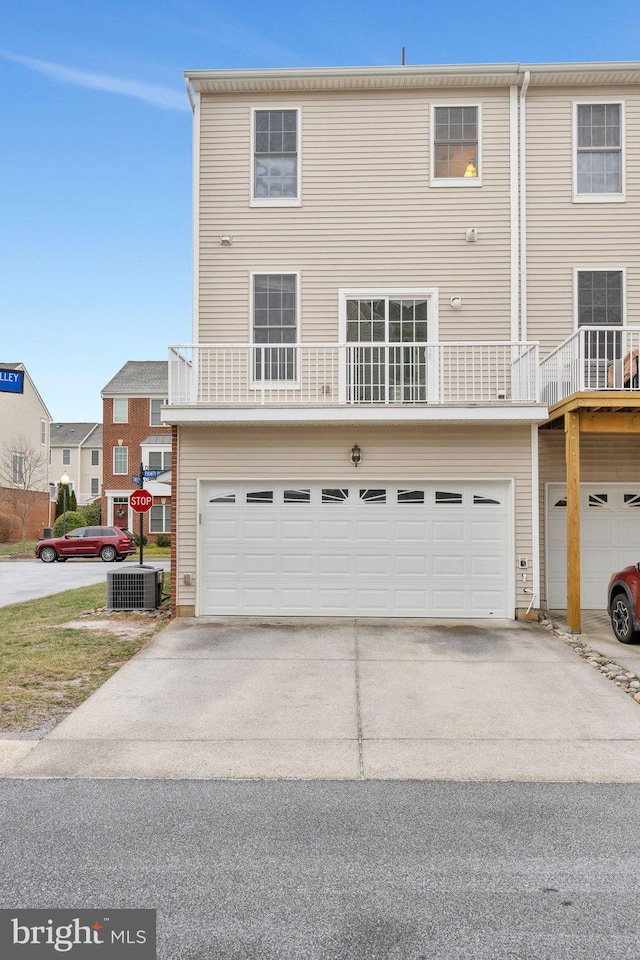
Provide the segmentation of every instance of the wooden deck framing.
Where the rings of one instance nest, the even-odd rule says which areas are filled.
[[[565,449],[567,504],[567,621],[572,633],[581,633],[580,601],[581,597],[580,541],[580,439],[582,434],[640,434],[640,393],[621,391],[593,391],[574,394],[549,408],[549,419],[543,424],[542,428],[558,429],[563,427],[565,432]]]

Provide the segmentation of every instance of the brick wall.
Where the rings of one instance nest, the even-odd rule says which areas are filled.
[[[171,425],[150,425],[150,398],[128,397],[128,423],[113,423],[113,398],[103,398],[103,490],[112,489],[134,490],[131,477],[139,473],[141,458],[140,444],[150,435],[164,435],[170,437],[172,432]],[[113,475],[113,450],[117,445],[120,438],[124,447],[128,447],[128,469],[126,475]],[[149,515],[145,513],[144,522],[144,531],[150,539],[155,540],[157,534],[148,534]],[[102,510],[103,522],[107,523],[107,498],[102,496]],[[154,504],[160,504],[162,498],[155,497]],[[168,503],[170,495],[168,491],[166,499]],[[138,533],[138,526],[136,521],[136,528],[134,532]]]

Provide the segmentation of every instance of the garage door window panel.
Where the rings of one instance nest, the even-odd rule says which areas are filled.
[[[284,491],[284,504],[299,503],[311,503],[311,493],[310,489],[303,489],[295,490],[292,489]]]
[[[272,490],[270,491],[247,492],[246,499],[247,504],[272,504],[274,500],[274,495]]]

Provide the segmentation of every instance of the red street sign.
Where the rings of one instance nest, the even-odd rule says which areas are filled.
[[[152,494],[145,490],[136,490],[129,497],[129,503],[131,508],[135,511],[140,513],[148,511],[151,507],[153,503],[153,498]]]

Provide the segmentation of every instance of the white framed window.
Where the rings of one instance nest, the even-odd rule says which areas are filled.
[[[167,450],[154,450],[148,452],[148,468],[152,470],[160,470],[167,471],[171,469],[171,449]]]
[[[62,466],[66,466],[70,465],[71,461],[71,451],[67,448],[62,448]]]
[[[41,418],[40,423],[41,428],[40,437],[40,441],[41,445],[46,445],[47,430],[46,429],[46,420]]]
[[[99,466],[100,460],[100,451],[96,449],[91,451],[91,466]]]
[[[267,108],[253,108],[251,112],[251,145],[252,163],[251,206],[300,206],[300,108],[288,106],[271,106]]]
[[[171,506],[159,504],[151,507],[149,511],[149,533],[167,533],[171,531]]]
[[[360,288],[340,290],[340,342],[347,347],[341,354],[341,372],[340,381],[341,403],[401,403],[424,402],[435,398],[437,390],[437,353],[426,345],[437,341],[437,290],[432,288]]]
[[[251,302],[253,357],[252,374],[254,383],[278,381],[293,384],[297,379],[296,349],[292,345],[298,343],[299,313],[299,273],[263,274],[254,273],[251,277]]]
[[[614,386],[625,379],[624,359],[627,349],[623,344],[625,273],[624,269],[577,269],[575,279],[576,327],[585,328],[584,339],[584,389],[593,390]]]
[[[150,425],[155,426],[160,426],[164,425],[161,416],[162,409],[166,402],[166,398],[152,398],[150,401]]]
[[[575,102],[573,123],[574,163],[573,177],[574,185],[574,202],[620,202],[625,200],[624,139],[624,103],[620,101],[600,101],[596,102]]]
[[[128,398],[114,398],[113,403],[113,423],[128,423]]]
[[[589,269],[577,268],[575,275],[576,327],[624,327],[625,302],[625,270],[621,268],[606,269]]]
[[[455,104],[433,104],[431,108],[431,169],[430,184],[435,187],[450,186],[476,187],[482,185],[482,175],[481,104],[457,103]]]
[[[128,446],[115,446],[113,449],[113,471],[114,475],[123,475],[128,473]]]
[[[99,478],[91,478],[91,496],[98,496],[100,492],[99,486],[100,486]]]
[[[14,485],[24,485],[25,481],[25,455],[19,452],[13,452],[12,457],[12,477]]]

